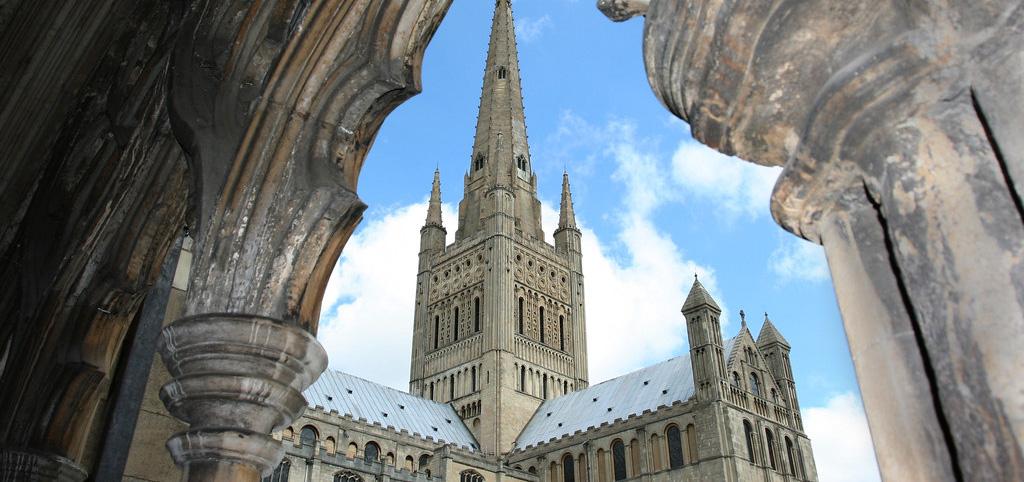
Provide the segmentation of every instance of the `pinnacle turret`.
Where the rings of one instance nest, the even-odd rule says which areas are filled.
[[[558,228],[563,230],[568,228],[577,229],[574,211],[568,173],[564,171],[563,176],[560,212]]]
[[[707,306],[720,313],[721,309],[714,299],[707,291],[700,282],[695,273],[693,284],[681,310],[685,313],[703,306]]]
[[[441,207],[440,175],[438,169],[435,169],[432,187],[425,224],[427,226],[434,226],[443,227],[442,220]]]
[[[757,340],[757,345],[762,346],[774,343],[780,343],[787,348],[791,347],[789,343],[782,335],[770,320],[767,313],[765,313],[765,318]]]

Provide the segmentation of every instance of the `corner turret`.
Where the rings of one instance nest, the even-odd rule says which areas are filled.
[[[770,320],[766,312],[765,318],[757,340],[758,349],[764,357],[773,376],[782,393],[782,398],[790,410],[790,424],[794,429],[803,430],[790,359],[791,346]]]
[[[569,253],[581,253],[581,234],[576,224],[568,173],[564,171],[563,176],[560,211],[558,227],[554,233],[554,237],[556,249],[560,252]]]
[[[699,400],[711,400],[720,398],[720,389],[726,378],[725,359],[719,318],[721,314],[721,308],[700,282],[695,273],[693,284],[681,310],[686,321],[695,391]]]

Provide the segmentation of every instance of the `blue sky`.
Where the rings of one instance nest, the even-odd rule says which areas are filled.
[[[725,336],[733,336],[740,327],[738,311],[744,310],[755,337],[766,312],[793,346],[794,374],[822,480],[878,480],[853,370],[822,249],[784,232],[772,220],[767,206],[776,171],[723,156],[693,141],[686,124],[670,115],[657,101],[647,83],[641,52],[642,20],[616,24],[605,19],[589,0],[516,0],[514,5],[530,145],[549,238],[556,215],[562,169],[570,173],[577,217],[585,232],[584,261],[592,383],[686,352],[685,329],[679,309],[696,271],[726,311]],[[469,165],[493,0],[456,0],[428,49],[422,71],[423,92],[400,106],[384,123],[360,177],[359,195],[370,207],[339,262],[325,297],[319,337],[331,355],[331,367],[402,389],[407,388],[418,233],[434,168],[441,168],[446,228],[454,235],[456,219],[452,211],[462,195],[462,176]],[[846,436],[832,435],[841,428]]]

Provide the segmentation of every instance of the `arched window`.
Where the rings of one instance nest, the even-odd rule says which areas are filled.
[[[349,445],[346,452],[346,457],[349,459],[354,459],[357,455],[358,447],[356,443],[353,442],[349,444]]]
[[[524,334],[524,298],[520,297],[518,301],[518,332],[520,335]]]
[[[544,312],[544,308],[542,305],[539,309],[539,320],[540,340],[541,344],[545,342],[545,325]]]
[[[414,470],[414,458],[410,455],[411,456],[406,456],[404,465],[404,469],[409,472],[413,472]]]
[[[770,392],[771,394],[772,399],[775,404],[779,404],[779,399],[777,391],[775,388],[772,388]]]
[[[437,349],[439,345],[439,316],[435,316],[434,325],[434,349]]]
[[[455,398],[455,375],[451,373],[449,383],[449,400],[454,400]]]
[[[485,478],[477,472],[472,470],[465,470],[460,473],[460,482],[485,482]]]
[[[290,466],[289,460],[285,459],[279,464],[271,474],[263,478],[261,482],[288,482],[289,478]]]
[[[699,459],[696,429],[695,425],[692,424],[688,425],[686,430],[687,452],[688,463],[697,463]]]
[[[501,66],[498,68],[497,75],[498,79],[506,79],[507,77],[508,72],[506,68],[507,67]]]
[[[362,477],[355,473],[350,471],[343,471],[335,474],[334,477],[334,482],[363,482]]]
[[[527,164],[526,159],[524,155],[520,154],[521,155],[518,155],[516,159],[517,163],[517,166],[519,170],[524,170],[524,172],[527,168]]]
[[[418,470],[423,471],[429,472],[430,455],[426,454],[422,454],[419,458],[418,465]]]
[[[328,454],[334,455],[336,450],[336,444],[335,440],[331,437],[327,437],[324,443],[324,447]]]
[[[791,440],[788,436],[784,439],[785,441],[786,451],[788,462],[789,469],[789,473],[796,476],[796,467],[794,461],[794,454],[793,445]]]
[[[741,379],[738,373],[736,372],[732,372],[732,383],[734,387],[740,388],[741,386]]]
[[[773,470],[777,470],[776,459],[775,461],[774,438],[773,434],[771,430],[766,428],[765,431],[768,456],[770,465]]]
[[[625,452],[625,447],[623,442],[617,439],[611,444],[614,480],[624,480],[627,476]]]
[[[606,466],[606,452],[602,449],[598,449],[597,453],[598,469],[598,482],[607,482],[608,480]]]
[[[580,482],[590,482],[589,474],[587,469],[588,465],[586,453],[581,453],[577,459],[576,466],[579,467],[580,477],[579,476]]]
[[[544,399],[548,399],[548,378],[547,374],[544,374],[543,378],[543,382],[542,393]]]
[[[633,439],[630,443],[630,451],[631,473],[632,477],[637,477],[641,474],[640,457],[640,445],[638,439]]]
[[[523,366],[520,369],[520,390],[524,392],[526,391],[526,368],[527,367]]]
[[[317,441],[318,437],[317,431],[311,426],[306,426],[301,429],[300,436],[300,441],[303,446],[315,446]]]
[[[556,462],[552,461],[549,466],[549,469],[548,473],[549,477],[549,482],[558,482],[559,476],[558,464]]]
[[[661,455],[661,443],[658,434],[652,434],[649,441],[651,456],[652,454],[652,471],[655,472],[662,470]]]
[[[459,309],[457,306],[454,310],[454,322],[453,337],[453,341],[458,341],[459,337]]]
[[[393,466],[395,465],[395,456],[392,452],[388,452],[385,458],[386,465]]]
[[[670,469],[676,469],[681,467],[685,464],[682,444],[682,440],[679,428],[675,425],[670,425],[666,431],[666,436],[668,443],[669,463]]]
[[[380,447],[374,442],[368,442],[364,448],[364,462],[376,462],[379,460],[380,452]]]
[[[570,454],[565,454],[562,459],[562,482],[575,482],[576,479],[575,474],[575,462],[573,456]]]
[[[748,454],[748,460],[752,463],[756,463],[754,455],[753,440],[754,434],[752,426],[750,422],[744,419],[743,423],[744,427],[745,437]]]
[[[565,344],[564,321],[564,316],[560,315],[559,318],[559,330],[560,346],[560,350],[565,351]]]
[[[485,158],[484,154],[480,153],[478,153],[474,162],[474,163],[475,170],[479,170],[484,167],[485,162]]]
[[[476,297],[474,300],[474,331],[479,333],[480,329],[480,298]]]
[[[754,396],[761,397],[761,390],[758,376],[754,373],[750,373],[750,389]]]
[[[568,393],[568,383],[567,381],[563,381],[563,389],[562,393],[564,394]]]
[[[294,442],[294,429],[290,427],[287,427],[282,433],[282,439],[285,441]]]

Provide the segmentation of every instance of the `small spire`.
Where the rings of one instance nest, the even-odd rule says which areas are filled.
[[[572,200],[568,173],[564,170],[563,177],[560,213],[558,228],[563,229],[569,228],[576,229],[576,224],[574,210]]]
[[[740,309],[739,314],[741,318],[741,325],[744,329],[747,325],[745,317],[745,313],[744,310]]]
[[[431,194],[428,206],[428,211],[425,224],[442,227],[441,206],[440,175],[439,168],[436,168],[434,174]]]
[[[681,310],[684,314],[704,306],[709,307],[720,314],[721,309],[717,303],[698,280],[696,274],[694,282]]]
[[[757,339],[758,345],[765,345],[774,343],[778,343],[788,348],[790,344],[782,335],[770,320],[766,311],[764,322]]]

